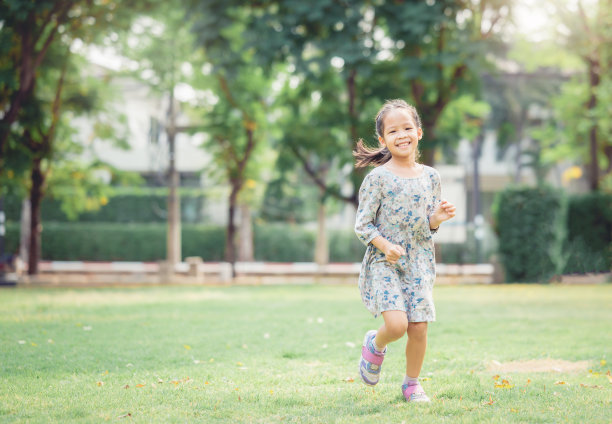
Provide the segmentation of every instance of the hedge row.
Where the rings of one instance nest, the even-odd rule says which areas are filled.
[[[568,203],[567,228],[567,240],[565,248],[567,259],[564,272],[569,273],[604,272],[609,271],[612,267],[612,194],[605,194],[596,192],[570,198]]]
[[[76,223],[44,223],[42,235],[42,258],[46,260],[130,261],[156,261],[166,258],[166,225],[153,223],[149,224]],[[255,225],[254,237],[255,261],[301,262],[313,262],[313,251],[315,243],[315,233],[302,227],[288,224]],[[225,247],[225,228],[213,226],[182,224],[182,257],[199,256],[206,261],[222,261]],[[330,261],[335,262],[358,262],[362,259],[365,249],[352,232],[330,232]],[[19,240],[19,225],[11,222],[7,227],[7,251],[17,252]]]
[[[547,187],[537,188],[509,188],[497,194],[493,208],[496,231],[499,237],[499,254],[506,273],[506,282],[539,282],[548,281],[555,275],[563,273],[579,273],[609,271],[611,265],[612,239],[612,194],[594,193],[584,196],[567,197],[561,191]]]
[[[109,198],[107,204],[96,211],[84,212],[78,216],[78,222],[120,222],[124,223],[131,222],[143,223],[156,222],[165,222],[167,205],[167,189],[143,188],[138,190],[123,191]],[[183,222],[195,223],[203,221],[202,211],[205,200],[204,195],[193,190],[182,190],[180,195],[181,201],[181,213]],[[49,197],[43,197],[41,206],[42,222],[69,222],[68,218],[61,208],[61,202]],[[16,221],[20,220],[21,207],[22,199],[15,196],[6,196],[4,206],[7,220]]]

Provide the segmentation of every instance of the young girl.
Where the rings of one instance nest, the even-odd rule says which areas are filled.
[[[418,163],[418,144],[423,134],[420,118],[415,108],[400,100],[386,101],[376,116],[376,131],[381,147],[377,149],[368,148],[360,140],[354,153],[357,167],[376,166],[364,179],[359,192],[359,204],[354,232],[367,247],[359,278],[359,286],[364,304],[375,317],[382,314],[384,322],[378,330],[370,330],[365,334],[360,365],[360,375],[367,385],[377,385],[387,345],[407,333],[406,356],[406,373],[402,386],[402,392],[407,401],[429,401],[418,380],[425,354],[428,322],[436,320],[432,292],[435,276],[434,244],[432,238],[441,223],[455,216],[455,205],[440,199],[440,177],[435,169]]]

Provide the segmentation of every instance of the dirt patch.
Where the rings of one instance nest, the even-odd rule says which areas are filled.
[[[573,362],[565,360],[555,359],[535,359],[531,360],[511,361],[509,362],[501,363],[495,360],[490,362],[487,366],[487,371],[508,373],[509,372],[571,372],[586,371],[589,366],[589,361],[581,361]]]

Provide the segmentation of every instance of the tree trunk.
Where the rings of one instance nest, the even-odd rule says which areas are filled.
[[[28,263],[28,275],[34,275],[38,273],[38,263],[40,259],[41,245],[40,238],[41,230],[41,211],[40,207],[43,194],[44,175],[41,169],[41,158],[34,159],[31,174],[31,180],[30,201],[31,209],[30,232],[30,239]]]
[[[239,240],[238,251],[238,260],[244,262],[250,262],[254,261],[253,224],[252,226],[251,210],[249,205],[243,203],[239,205],[240,215]]]
[[[435,123],[429,123],[423,120],[423,137],[419,143],[419,149],[421,162],[426,165],[434,167],[434,161],[435,149],[431,146],[431,142],[435,141]],[[423,140],[428,140],[424,142]]]
[[[25,198],[22,202],[21,216],[20,221],[20,239],[19,256],[23,264],[29,263],[29,252],[31,228],[31,203],[29,199]]]
[[[169,182],[167,226],[167,261],[171,274],[174,274],[175,264],[180,262],[182,257],[181,250],[181,230],[180,201],[178,193],[179,181],[179,175],[176,166],[176,151],[175,147],[176,131],[174,100],[173,89],[171,89],[168,113],[168,119],[167,134],[169,146]]]
[[[597,129],[597,123],[595,121],[591,123],[591,127],[589,131],[589,145],[590,161],[589,184],[591,191],[596,191],[599,187],[599,168],[597,156],[598,144]],[[600,67],[598,62],[594,60],[589,60],[588,63],[590,95],[587,105],[587,113],[589,113],[597,107],[596,89],[600,82]]]
[[[231,190],[229,198],[228,217],[228,223],[226,235],[225,260],[231,264],[231,275],[233,279],[235,275],[236,249],[235,244],[235,213],[238,193],[239,193],[241,186],[240,181],[233,179],[231,182]]]
[[[329,262],[329,251],[327,234],[326,227],[326,208],[324,199],[320,198],[318,207],[317,226],[317,232],[314,256],[315,262],[319,265],[327,265]]]

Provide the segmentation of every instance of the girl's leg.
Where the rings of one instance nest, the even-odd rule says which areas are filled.
[[[409,330],[407,316],[405,311],[391,310],[393,311],[386,311],[382,312],[384,322],[376,334],[374,342],[376,346],[382,351],[389,343],[399,339]]]
[[[425,354],[427,342],[427,322],[409,322],[407,330],[408,339],[406,347],[406,376],[413,378],[417,378],[420,374]]]

